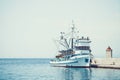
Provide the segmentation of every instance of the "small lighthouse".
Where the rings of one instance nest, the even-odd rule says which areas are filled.
[[[108,48],[106,50],[106,58],[112,58],[112,50],[109,45]]]

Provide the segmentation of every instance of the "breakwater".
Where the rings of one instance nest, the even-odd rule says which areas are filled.
[[[93,60],[92,58],[91,67],[96,68],[111,68],[120,69],[120,58],[94,58]]]

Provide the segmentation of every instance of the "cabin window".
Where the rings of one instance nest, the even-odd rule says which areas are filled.
[[[75,49],[78,50],[89,50],[91,48],[88,46],[75,46]]]
[[[88,63],[89,59],[85,59],[85,62]]]

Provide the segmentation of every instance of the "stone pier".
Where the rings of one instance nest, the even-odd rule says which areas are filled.
[[[115,68],[120,69],[120,58],[113,58],[112,53],[113,51],[109,45],[108,48],[106,50],[106,58],[93,58],[91,63],[91,67],[98,68]]]
[[[94,58],[91,63],[91,67],[98,68],[113,68],[120,69],[120,58]]]

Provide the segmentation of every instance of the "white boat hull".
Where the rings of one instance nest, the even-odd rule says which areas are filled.
[[[87,54],[87,56],[78,56],[72,57],[68,60],[56,61],[50,61],[51,66],[58,67],[90,67],[90,58]]]

